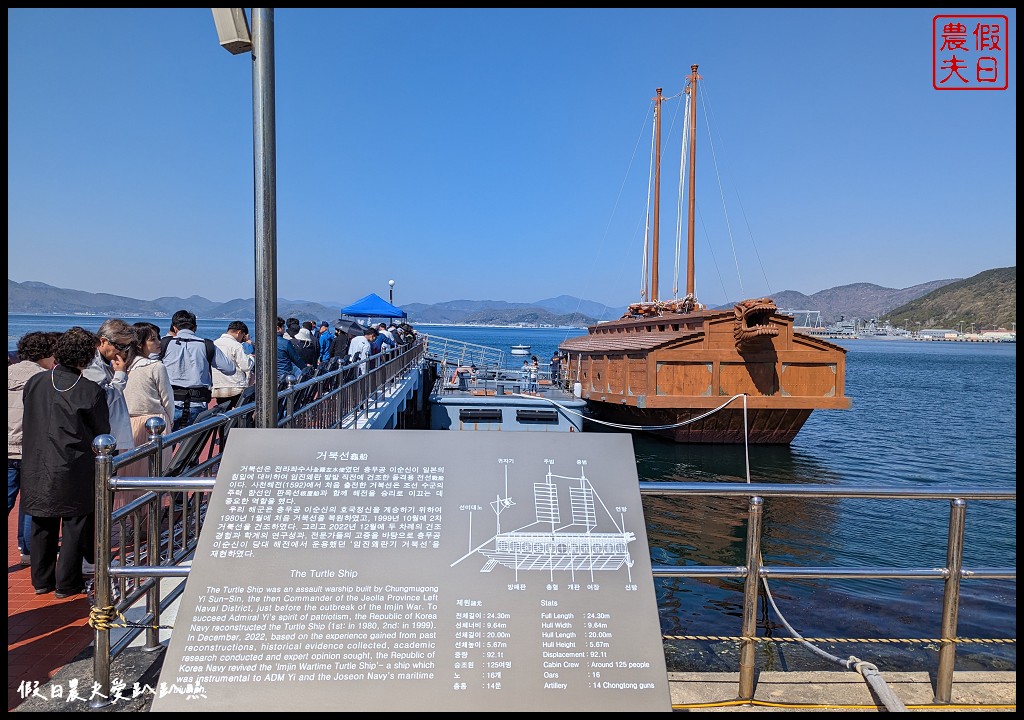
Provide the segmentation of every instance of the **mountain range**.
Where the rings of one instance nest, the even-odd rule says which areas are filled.
[[[787,289],[772,296],[779,310],[819,312],[822,324],[830,324],[842,319],[888,319],[895,324],[920,322],[923,327],[956,327],[959,321],[1005,327],[1015,322],[1015,267],[989,270],[970,278],[937,280],[901,289],[888,288],[868,283],[857,283],[828,289],[809,295]],[[169,317],[176,311],[185,307],[200,317],[211,319],[251,319],[256,315],[254,298],[217,302],[195,295],[185,298],[166,296],[150,300],[61,288],[34,281],[16,282],[8,279],[8,312],[30,314],[92,314],[110,317]],[[620,317],[627,309],[564,295],[524,304],[497,300],[456,300],[432,304],[412,303],[401,306],[412,323],[582,326]],[[278,298],[278,316],[332,320],[338,316],[343,303],[327,305],[313,301]]]

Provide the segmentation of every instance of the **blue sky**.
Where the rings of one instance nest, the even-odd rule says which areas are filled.
[[[860,281],[898,289],[937,279],[959,278],[1016,263],[1016,119],[1015,10],[485,9],[279,9],[275,11],[278,296],[345,304],[374,291],[386,299],[393,278],[395,304],[469,299],[526,302],[566,294],[619,306],[639,299],[649,172],[651,99],[657,87],[677,97],[692,64],[699,64],[696,291],[708,305],[791,290],[809,293]],[[255,296],[252,82],[250,55],[233,56],[219,46],[210,9],[8,9],[8,279],[144,298],[199,295],[218,301]],[[932,88],[932,17],[956,12],[1009,16],[1009,90],[952,92]],[[671,297],[681,104],[665,101],[661,215],[660,297]]]

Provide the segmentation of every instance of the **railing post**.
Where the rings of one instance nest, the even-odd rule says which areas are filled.
[[[761,559],[760,555],[761,533],[763,513],[763,498],[756,496],[749,498],[748,513],[749,517],[746,547],[746,571],[741,633],[743,638],[740,655],[739,699],[752,700],[754,695],[756,644],[754,639],[756,632],[757,606]]]
[[[112,435],[104,434],[93,438],[92,447],[95,454],[95,532],[94,583],[95,607],[101,611],[112,606],[109,566],[110,562],[112,497],[110,482],[112,471],[113,454],[116,450],[116,440]],[[89,701],[90,708],[100,708],[110,705],[110,635],[105,623],[103,627],[94,626],[94,684],[97,691]]]
[[[158,477],[162,476],[163,470],[163,434],[166,427],[166,423],[164,419],[155,415],[146,421],[145,426],[148,432],[148,440],[157,446],[157,452],[149,455],[149,473],[150,477]]]
[[[966,501],[955,497],[950,504],[950,513],[947,548],[946,576],[944,588],[941,627],[941,636],[942,644],[939,651],[939,662],[936,679],[936,691],[935,702],[949,704],[951,700],[956,648],[955,640],[957,632],[960,586],[962,571],[964,533],[965,529]]]
[[[361,383],[359,392],[360,404],[363,410],[364,417],[368,422],[370,407],[369,402],[371,375],[373,371],[370,366],[370,362],[368,358],[366,373],[360,376]]]
[[[294,428],[294,405],[295,397],[294,386],[297,378],[289,373],[285,378],[287,389],[289,393],[286,399],[286,405],[285,412],[288,419],[287,428]]]
[[[158,578],[148,590],[146,596],[146,610],[152,621],[146,631],[146,640],[143,650],[147,652],[155,652],[161,649],[158,627],[160,623],[160,582]],[[147,564],[153,566],[160,565],[159,526],[159,510],[162,504],[162,494],[158,493],[157,500],[147,504],[146,546],[147,550]],[[161,477],[163,473],[163,433],[166,427],[165,419],[155,416],[148,419],[145,424],[150,442],[156,445],[156,452],[149,456],[149,477]],[[136,557],[136,564],[140,564]]]

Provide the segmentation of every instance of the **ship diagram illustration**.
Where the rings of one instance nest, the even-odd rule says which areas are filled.
[[[489,503],[495,517],[495,534],[451,564],[453,566],[477,554],[486,558],[480,572],[489,572],[499,565],[517,571],[612,571],[634,566],[628,546],[637,539],[635,534],[625,529],[621,512],[619,519],[606,507],[582,469],[578,478],[555,475],[549,465],[544,481],[533,483],[533,519],[526,524],[509,530],[502,530],[502,516],[509,513],[518,503],[507,491],[508,482],[506,466],[506,492]],[[598,520],[600,510],[602,521]]]

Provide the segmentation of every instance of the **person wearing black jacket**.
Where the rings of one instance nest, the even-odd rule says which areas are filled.
[[[84,592],[83,561],[95,562],[95,458],[91,443],[97,436],[109,434],[111,429],[106,394],[100,385],[84,377],[81,371],[93,361],[99,341],[98,336],[77,325],[64,333],[57,342],[54,354],[57,365],[49,372],[38,373],[29,379],[24,390],[23,458],[22,463],[22,506],[33,519],[30,546],[32,583],[38,596],[55,591],[60,600]]]
[[[335,335],[331,343],[330,350],[330,357],[338,357],[343,365],[348,364],[349,356],[349,348],[351,340],[351,335],[346,328],[341,325],[336,324],[334,330]]]
[[[319,350],[308,328],[304,327],[300,327],[290,342],[294,345],[304,365],[313,367],[315,368],[319,361]]]

